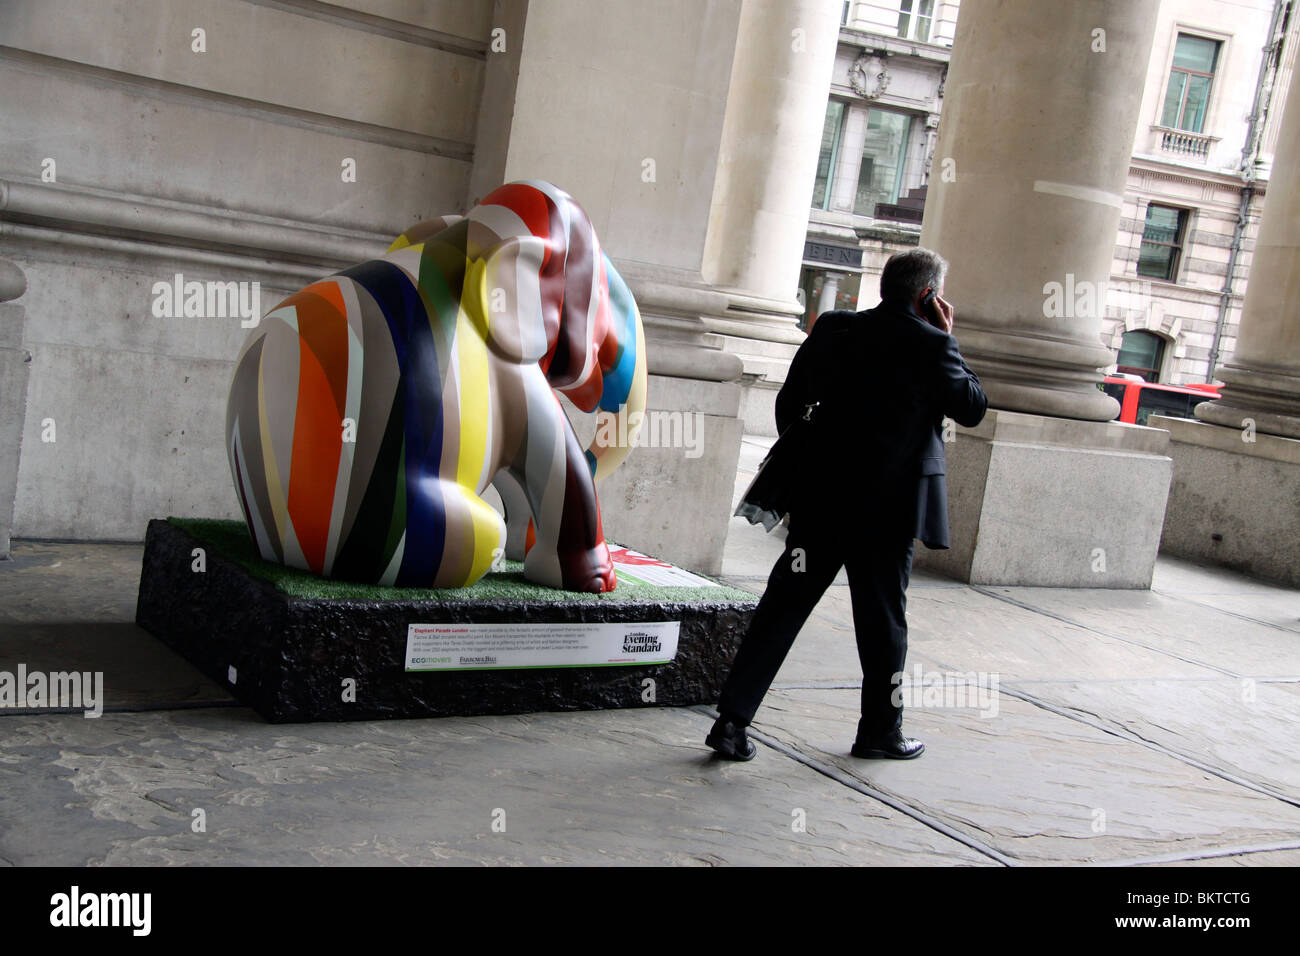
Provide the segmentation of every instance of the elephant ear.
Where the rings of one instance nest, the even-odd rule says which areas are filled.
[[[423,221],[411,227],[393,241],[386,251],[393,252],[422,242],[460,221],[465,217],[457,215],[449,215]]]
[[[473,300],[474,318],[485,331],[491,348],[502,357],[521,364],[540,362],[549,355],[557,339],[564,292],[562,274],[558,281],[545,274],[549,250],[548,240],[532,235],[508,237],[490,250],[484,258],[470,261],[462,301]]]

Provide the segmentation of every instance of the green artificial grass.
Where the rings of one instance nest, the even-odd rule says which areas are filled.
[[[518,601],[565,603],[578,602],[643,602],[688,603],[720,601],[757,601],[755,594],[716,583],[711,587],[671,587],[645,584],[620,574],[615,591],[600,594],[559,590],[530,582],[523,576],[523,562],[504,561],[501,570],[491,571],[472,587],[446,589],[389,587],[333,580],[264,560],[257,554],[245,524],[237,520],[189,519],[170,517],[167,521],[242,567],[255,577],[268,582],[289,597],[307,599],[390,601],[417,601],[430,600],[443,602]]]

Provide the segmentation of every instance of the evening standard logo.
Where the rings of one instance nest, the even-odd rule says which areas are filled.
[[[85,718],[99,718],[103,711],[103,672],[59,672],[28,671],[26,664],[18,664],[16,672],[0,670],[0,708],[31,708],[83,709]]]
[[[496,665],[498,659],[494,656],[481,656],[475,657],[459,656],[459,662],[461,666],[473,666]]]
[[[130,927],[134,936],[148,936],[151,931],[151,893],[81,893],[78,886],[73,885],[68,893],[56,893],[51,898],[50,924],[54,927],[66,928],[89,927]]]
[[[634,632],[623,635],[623,654],[638,654],[661,653],[663,648],[659,637],[643,632]]]

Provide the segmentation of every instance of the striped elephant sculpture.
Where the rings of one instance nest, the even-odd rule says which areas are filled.
[[[631,291],[601,248],[587,215],[567,193],[543,181],[526,181],[500,186],[465,215],[420,222],[398,238],[385,254],[314,283],[280,302],[253,330],[235,365],[227,409],[227,448],[238,499],[261,557],[329,577],[388,585],[444,588],[472,585],[503,555],[523,559],[525,577],[541,584],[576,591],[612,591],[617,581],[604,538],[595,484],[618,466],[633,446],[646,404],[647,376],[643,325]],[[584,451],[555,393],[597,416],[596,438]],[[505,517],[481,497],[491,483],[499,491]]]

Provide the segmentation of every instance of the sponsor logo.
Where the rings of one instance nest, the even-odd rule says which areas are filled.
[[[643,654],[662,653],[663,647],[662,643],[658,637],[644,632],[634,632],[623,635],[623,654]]]

